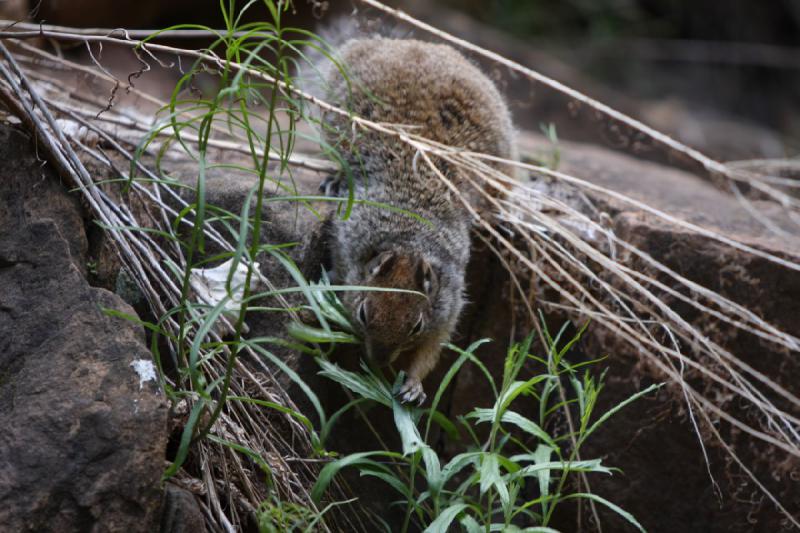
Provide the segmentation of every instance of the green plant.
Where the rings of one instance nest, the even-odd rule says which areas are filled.
[[[123,232],[132,231],[162,241],[154,244],[164,279],[158,289],[147,288],[156,319],[144,322],[129,316],[147,328],[164,390],[174,405],[187,405],[189,409],[172,462],[162,476],[166,480],[185,470],[207,482],[237,473],[225,507],[238,498],[254,510],[261,531],[330,529],[324,517],[331,506],[320,509],[297,487],[311,484],[305,469],[292,473],[283,458],[298,453],[311,457],[325,457],[324,437],[279,388],[252,393],[252,380],[237,362],[245,354],[286,374],[308,393],[321,421],[326,422],[324,410],[308,386],[275,352],[276,348],[309,349],[281,338],[245,336],[246,318],[254,313],[297,313],[287,298],[305,295],[323,328],[331,331],[325,319],[314,307],[314,292],[322,290],[307,282],[289,254],[295,243],[263,242],[265,207],[270,201],[294,204],[318,215],[312,200],[339,201],[344,205],[341,216],[348,216],[353,201],[298,195],[289,161],[298,133],[296,126],[300,120],[311,120],[293,92],[295,62],[305,60],[304,50],[311,49],[329,57],[327,45],[310,31],[284,26],[282,19],[292,2],[265,0],[252,0],[239,7],[234,0],[219,0],[225,25],[223,31],[196,25],[179,25],[154,33],[136,48],[141,62],[157,60],[147,46],[164,32],[186,29],[203,32],[212,39],[202,54],[188,53],[195,60],[189,65],[178,63],[182,74],[169,100],[157,114],[157,120],[132,155],[127,189],[151,187],[161,196],[179,198],[176,192],[190,187],[193,195],[176,210],[159,202],[164,221],[154,227],[114,226],[105,229]],[[252,177],[253,184],[237,212],[228,211],[208,202],[207,178],[213,170],[231,171]],[[198,270],[225,261],[231,264],[219,302],[199,299],[195,284]],[[277,289],[268,281],[256,289],[257,263],[267,257],[286,271],[295,284]],[[171,178],[163,157],[172,151],[195,163],[196,179],[193,186]],[[236,144],[248,152],[245,161],[217,160],[219,143]],[[237,525],[239,511],[229,507],[219,519],[220,528]],[[244,22],[244,13],[259,6],[266,11],[267,21]],[[264,438],[273,425],[291,433],[290,442]],[[222,508],[214,490],[208,494],[209,508]],[[269,197],[268,186],[284,196]],[[277,300],[280,305],[264,306],[267,299]],[[155,162],[147,159],[155,151]]]
[[[138,166],[147,150],[160,140],[156,164],[161,170],[161,158],[175,146],[196,162],[195,198],[172,219],[170,231],[157,234],[181,249],[183,264],[167,263],[180,282],[177,304],[149,329],[154,332],[154,349],[158,335],[170,341],[179,380],[166,388],[172,399],[191,398],[193,406],[175,462],[164,476],[169,477],[181,466],[190,444],[207,436],[228,402],[236,359],[246,348],[271,355],[266,346],[283,343],[275,338],[246,339],[242,336],[246,317],[257,300],[310,289],[286,251],[294,243],[264,243],[261,238],[265,204],[270,201],[296,202],[313,210],[309,202],[315,197],[298,197],[288,162],[297,136],[296,125],[303,115],[301,106],[291,93],[295,58],[290,54],[308,46],[326,53],[325,43],[306,30],[283,26],[281,17],[291,6],[291,2],[267,0],[251,1],[239,8],[234,0],[219,1],[225,25],[223,32],[198,25],[177,25],[151,35],[144,43],[157,38],[159,33],[185,29],[203,30],[216,37],[206,50],[220,58],[214,65],[205,58],[197,59],[177,82],[168,105],[160,112],[158,121],[141,143],[131,164],[130,179],[137,179]],[[208,203],[206,181],[210,169],[236,170],[255,177],[255,184],[243,202],[239,213],[228,212]],[[211,304],[196,301],[192,293],[192,277],[195,269],[224,260],[232,260],[226,285],[227,297]],[[257,292],[253,290],[257,257],[267,255],[275,258],[298,282],[295,288]],[[211,155],[214,137],[232,138],[244,141],[249,149],[250,164],[216,163]],[[236,299],[238,305],[233,320],[233,338],[223,341],[212,336],[215,325],[227,315],[227,304]],[[210,257],[206,250],[211,223],[224,230],[220,236],[234,246]],[[243,23],[245,13],[258,4],[267,9],[271,21]],[[218,84],[208,97],[197,93],[196,80],[211,72]],[[225,368],[210,380],[205,363],[218,354],[225,354]],[[267,183],[289,196],[269,199],[266,194]],[[156,181],[167,187],[186,187],[165,175]],[[243,283],[233,285],[234,271],[241,267],[247,272]],[[169,331],[163,325],[166,318],[175,319],[178,331]],[[263,312],[293,312],[292,307],[257,309]],[[182,226],[189,226],[188,234],[179,233]]]
[[[440,384],[429,409],[403,407],[392,395],[392,388],[380,374],[349,372],[328,361],[321,361],[322,374],[340,383],[358,397],[391,408],[402,443],[402,453],[383,450],[358,453],[340,458],[325,467],[312,493],[319,502],[332,478],[344,467],[356,467],[362,475],[378,477],[399,494],[400,502],[408,508],[403,531],[407,530],[412,519],[429,532],[447,532],[453,523],[459,523],[467,532],[524,530],[534,532],[554,531],[549,526],[555,509],[562,502],[577,499],[590,500],[607,507],[642,531],[642,527],[634,517],[603,497],[587,492],[568,492],[570,478],[579,473],[611,474],[614,469],[603,465],[600,459],[578,459],[581,448],[593,433],[623,407],[660,387],[653,385],[602,413],[596,413],[597,400],[602,389],[603,373],[596,379],[589,370],[599,359],[571,365],[564,356],[579,339],[582,331],[563,345],[560,341],[565,328],[553,339],[544,328],[547,353],[541,357],[529,353],[533,335],[508,349],[499,385],[474,353],[485,340],[474,343],[465,350],[449,345],[459,356]],[[446,419],[436,411],[443,394],[457,372],[467,362],[473,363],[486,378],[496,398],[492,406],[474,409],[458,421],[463,433],[469,436],[469,449],[444,462],[427,443],[432,423],[436,420],[452,433],[456,427],[446,427]],[[574,411],[578,422],[574,432],[556,435],[548,431],[553,418],[567,410]],[[564,400],[558,391],[562,386],[570,390],[571,396]],[[537,497],[531,497],[531,484],[536,487]],[[533,376],[523,379],[523,368]],[[386,460],[394,462],[394,468],[385,464]]]

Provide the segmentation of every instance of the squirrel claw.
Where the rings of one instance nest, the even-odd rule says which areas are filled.
[[[423,404],[427,397],[423,389],[422,383],[417,378],[408,377],[403,385],[398,392],[397,395],[400,399],[401,403],[407,404],[409,403],[416,402],[419,407]]]

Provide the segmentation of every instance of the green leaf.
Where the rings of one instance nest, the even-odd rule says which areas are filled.
[[[427,440],[431,425],[433,419],[437,408],[445,391],[456,374],[467,360],[474,357],[473,352],[481,345],[489,341],[489,339],[481,339],[472,343],[459,357],[451,366],[443,378],[440,382],[429,410],[429,416],[425,431],[425,440]],[[451,427],[455,430],[455,425]]]
[[[451,344],[447,344],[446,347],[462,355],[466,355],[479,369],[485,377],[487,382],[492,389],[495,398],[497,398],[498,394],[494,379],[491,373],[482,361],[469,351],[465,351],[456,346]],[[473,346],[482,341],[477,341],[470,346],[470,350]]]
[[[316,359],[323,370],[318,373],[344,386],[353,392],[360,396],[374,401],[388,407],[392,405],[393,399],[392,395],[387,386],[380,382],[374,377],[370,375],[360,374],[345,370],[334,363],[323,359]]]
[[[468,505],[463,503],[459,503],[451,506],[442,511],[436,519],[425,529],[423,533],[448,533],[450,525],[453,521],[462,511],[468,507]]]
[[[345,413],[353,407],[369,400],[363,397],[359,397],[352,400],[340,408],[330,416],[325,424],[321,426],[320,435],[320,441],[324,444],[327,440],[328,435],[339,418]]]
[[[257,187],[253,186],[249,190],[243,202],[241,214],[239,220],[240,227],[238,236],[228,275],[226,282],[226,288],[229,292],[233,292],[234,287],[231,287],[233,276],[241,260],[247,249],[248,230],[250,229],[249,219],[250,217],[249,213],[253,197],[257,191]],[[256,266],[249,262],[247,267],[252,270]]]
[[[100,311],[109,316],[126,320],[141,326],[156,334],[164,336],[170,339],[174,340],[174,336],[165,331],[163,328],[156,324],[142,320],[138,317],[115,309],[100,306]]]
[[[203,319],[202,323],[195,334],[190,347],[189,362],[189,370],[194,380],[194,375],[197,371],[197,365],[200,352],[205,343],[205,340],[221,315],[226,312],[226,305],[230,299],[230,294],[218,302]]]
[[[475,518],[468,514],[464,514],[460,520],[460,523],[467,533],[483,533],[484,531],[481,527]]]
[[[566,461],[557,461],[545,462],[527,466],[514,473],[510,476],[512,480],[521,477],[526,477],[533,475],[539,476],[539,472],[546,470],[567,470],[571,472],[590,472],[612,474],[613,470],[602,465],[599,458],[594,460],[590,460],[574,461],[570,462]],[[512,460],[520,458],[522,456],[514,456]]]
[[[607,411],[596,421],[588,429],[580,438],[584,440],[607,420],[616,413],[629,404],[638,399],[658,389],[664,385],[664,383],[659,384],[654,384],[643,390],[632,395]]]
[[[325,330],[331,330],[326,320],[319,308],[318,300],[308,282],[303,275],[299,268],[293,260],[279,250],[268,250],[268,252],[280,262],[284,268],[293,278],[298,288],[300,288],[310,306],[311,306],[321,325]]]
[[[537,475],[540,493],[540,497],[542,498],[542,514],[547,515],[547,498],[549,494],[550,474],[550,469],[545,469],[537,472]],[[533,456],[535,464],[543,464],[549,462],[553,449],[552,447],[541,444],[539,444],[534,452]]]
[[[317,396],[313,391],[299,375],[281,359],[262,347],[257,343],[242,339],[241,342],[268,359],[272,363],[285,373],[304,393],[314,407],[322,425],[326,425],[326,414]]]
[[[429,446],[425,445],[422,449],[422,455],[425,466],[426,473],[426,477],[431,495],[433,499],[436,499],[443,485],[443,480],[439,458],[435,451]]]
[[[288,327],[288,333],[294,338],[304,342],[317,344],[326,343],[341,343],[358,344],[360,341],[353,335],[348,333],[312,327],[298,322],[291,322]]]
[[[409,491],[409,487],[402,481],[398,478],[396,472],[388,471],[367,470],[362,469],[359,475],[366,476],[371,476],[380,479],[400,493],[404,499],[409,500],[413,498],[413,494]]]
[[[479,470],[480,474],[480,493],[485,494],[491,486],[499,477],[499,465],[496,455],[492,453],[487,453],[482,455],[481,462]]]
[[[266,407],[288,415],[302,423],[308,431],[311,437],[312,442],[317,443],[321,443],[321,439],[317,436],[312,423],[308,418],[301,413],[288,407],[272,402],[249,397],[235,396],[229,396],[228,401],[239,401],[245,403],[250,403],[264,407]]]
[[[534,436],[547,444],[556,450],[558,447],[546,431],[542,429],[539,425],[514,411],[505,411],[501,418],[501,422],[512,424],[524,431]],[[493,422],[496,415],[495,409],[476,408],[467,416],[476,419],[477,423],[488,422]]]
[[[462,469],[471,464],[476,464],[483,452],[468,452],[459,454],[452,458],[445,466],[442,470],[442,476],[443,484],[450,480],[450,478],[462,470]]]
[[[401,455],[393,452],[381,451],[371,451],[353,454],[334,461],[326,465],[320,472],[316,482],[311,492],[311,496],[316,505],[320,504],[322,497],[333,479],[343,468],[350,466],[355,466],[360,468],[369,467],[379,471],[382,470],[387,471],[386,467],[369,458],[376,456],[381,456],[398,459],[403,457]]]
[[[174,476],[183,464],[188,454],[189,448],[194,430],[200,415],[204,410],[206,402],[204,398],[199,398],[193,406],[186,425],[183,430],[179,446],[175,460],[167,469],[162,476],[162,480],[166,480]]]
[[[272,470],[269,465],[258,453],[247,447],[219,437],[213,434],[208,435],[209,440],[216,442],[248,456],[260,467],[267,477],[268,480],[271,484],[272,478]]]
[[[634,526],[643,533],[647,533],[643,527],[632,515],[615,504],[597,495],[589,493],[574,493],[563,497],[562,500],[583,498],[595,501],[605,506],[616,513]]]
[[[438,411],[435,411],[429,414],[429,421],[431,420],[440,426],[445,431],[449,438],[455,440],[453,441],[461,439],[456,425],[448,419],[446,415]],[[427,440],[426,436],[425,440]]]
[[[550,379],[549,375],[538,375],[526,381],[514,381],[508,388],[497,400],[494,407],[494,415],[493,422],[501,418],[503,414],[509,406],[519,395],[529,393],[535,385],[542,381]]]
[[[410,409],[402,404],[397,399],[392,398],[392,407],[395,425],[400,435],[402,443],[403,455],[407,456],[416,452],[423,446],[422,439],[416,426],[411,416]]]

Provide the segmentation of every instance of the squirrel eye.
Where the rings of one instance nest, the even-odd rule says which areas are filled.
[[[362,325],[366,326],[367,322],[367,304],[365,298],[360,304],[357,311],[357,319]]]
[[[418,320],[412,328],[409,334],[409,336],[415,336],[421,333],[424,326],[424,320],[423,315],[420,315]]]

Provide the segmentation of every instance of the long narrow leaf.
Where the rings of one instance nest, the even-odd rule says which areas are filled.
[[[353,454],[343,458],[334,461],[326,465],[321,471],[311,492],[312,499],[318,506],[321,501],[323,495],[335,476],[344,468],[350,466],[369,466],[379,470],[386,467],[369,458],[377,456],[381,456],[389,458],[402,459],[401,455],[393,452],[381,451],[372,451]]]
[[[647,532],[640,523],[631,514],[615,504],[595,494],[589,493],[573,493],[562,498],[563,500],[580,498],[592,500],[601,504],[610,509],[630,523],[643,533]]]
[[[589,428],[581,438],[584,440],[612,416],[629,404],[642,397],[658,389],[664,385],[663,383],[659,384],[654,384],[643,390],[632,395],[604,413]]]
[[[423,533],[448,533],[451,524],[462,511],[468,507],[467,504],[461,503],[450,506],[447,508],[425,529]]]

